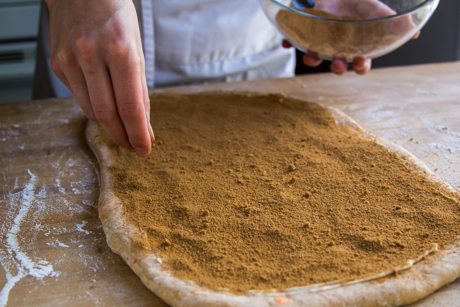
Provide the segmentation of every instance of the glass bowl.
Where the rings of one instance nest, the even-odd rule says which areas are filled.
[[[347,12],[364,12],[358,7],[352,7],[367,1],[385,7],[385,17],[374,18],[382,13],[367,11],[365,17],[350,16],[345,13],[343,17],[316,9],[314,0],[259,0],[265,13],[273,24],[291,44],[300,50],[326,60],[331,60],[337,58],[345,59],[350,62],[357,57],[375,58],[386,54],[401,46],[417,34],[429,19],[435,10],[440,0],[321,0],[322,6],[329,1],[334,2],[342,1],[348,5]],[[307,7],[313,3],[313,9]]]

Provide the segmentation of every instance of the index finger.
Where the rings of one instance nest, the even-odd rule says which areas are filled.
[[[151,147],[151,140],[144,102],[144,93],[142,71],[143,59],[138,55],[137,50],[127,49],[118,50],[117,57],[108,63],[110,73],[113,86],[115,99],[119,115],[122,121],[128,136],[129,142],[139,156],[145,157],[150,153]]]

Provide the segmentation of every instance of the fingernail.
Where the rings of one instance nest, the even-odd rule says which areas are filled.
[[[355,71],[359,72],[363,72],[366,71],[367,67],[364,65],[360,66],[355,66]]]
[[[331,68],[331,70],[334,74],[339,75],[345,74],[343,73],[345,72],[334,68]]]
[[[362,68],[361,69],[365,67],[366,66],[366,62],[363,60],[358,60],[354,62],[354,66],[358,68]]]
[[[371,64],[368,62],[364,62],[364,64],[360,67],[358,68],[359,72],[360,72],[364,73],[369,71],[371,67]]]
[[[147,155],[147,151],[145,149],[139,148],[135,150],[136,154],[140,157],[146,157]]]
[[[155,140],[155,138],[152,126],[151,127],[151,123],[149,126],[151,139],[152,144]]]
[[[292,46],[288,41],[283,39],[282,43],[282,47],[287,48],[291,48]]]

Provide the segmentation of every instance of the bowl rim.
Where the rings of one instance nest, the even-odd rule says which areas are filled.
[[[378,18],[366,19],[340,19],[323,17],[310,14],[301,11],[297,9],[292,8],[281,3],[277,0],[268,0],[284,8],[293,12],[300,13],[298,14],[323,20],[336,21],[351,23],[356,23],[373,21],[388,20],[393,18],[400,17],[413,12],[417,10],[421,7],[427,5],[429,2],[438,3],[441,1],[439,0],[426,0],[410,9],[397,14]]]

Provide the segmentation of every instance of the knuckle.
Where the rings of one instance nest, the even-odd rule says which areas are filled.
[[[119,114],[121,118],[136,118],[140,113],[143,106],[135,102],[124,102],[119,108]]]
[[[136,58],[134,60],[139,62],[137,63],[139,63],[141,67],[145,67],[145,58],[141,55],[137,54]]]
[[[54,57],[50,59],[50,65],[53,72],[54,72],[59,78],[61,74],[62,76],[62,72],[60,64],[56,57]]]
[[[96,47],[93,41],[86,35],[81,34],[75,41],[74,46],[76,52],[81,59],[85,61],[88,61],[94,56]]]
[[[102,106],[96,106],[98,107],[93,107],[93,112],[95,119],[99,122],[104,124],[106,123],[110,123],[115,117],[114,111],[109,108]]]
[[[58,79],[65,83],[66,77],[61,65],[57,60],[51,61],[50,62],[51,69],[57,77]]]
[[[144,66],[144,58],[140,56],[136,48],[130,40],[121,38],[110,39],[107,44],[106,51],[109,57],[114,61],[123,65],[125,69],[133,70],[134,72],[138,73],[142,72],[140,68]]]
[[[92,109],[84,107],[82,107],[82,109],[85,115],[89,120],[96,121],[96,118],[93,113]]]
[[[107,53],[115,60],[125,60],[129,57],[131,50],[131,46],[129,42],[125,39],[118,37],[114,37],[110,39],[109,40],[107,44]]]
[[[51,62],[53,63],[50,63],[56,67],[60,67],[58,68],[65,67],[70,67],[73,60],[72,51],[68,48],[60,48],[56,53]]]
[[[132,65],[133,64],[138,64],[134,66],[141,72],[141,67],[144,67],[144,58],[142,57],[136,52],[136,54],[135,52],[131,58]]]

